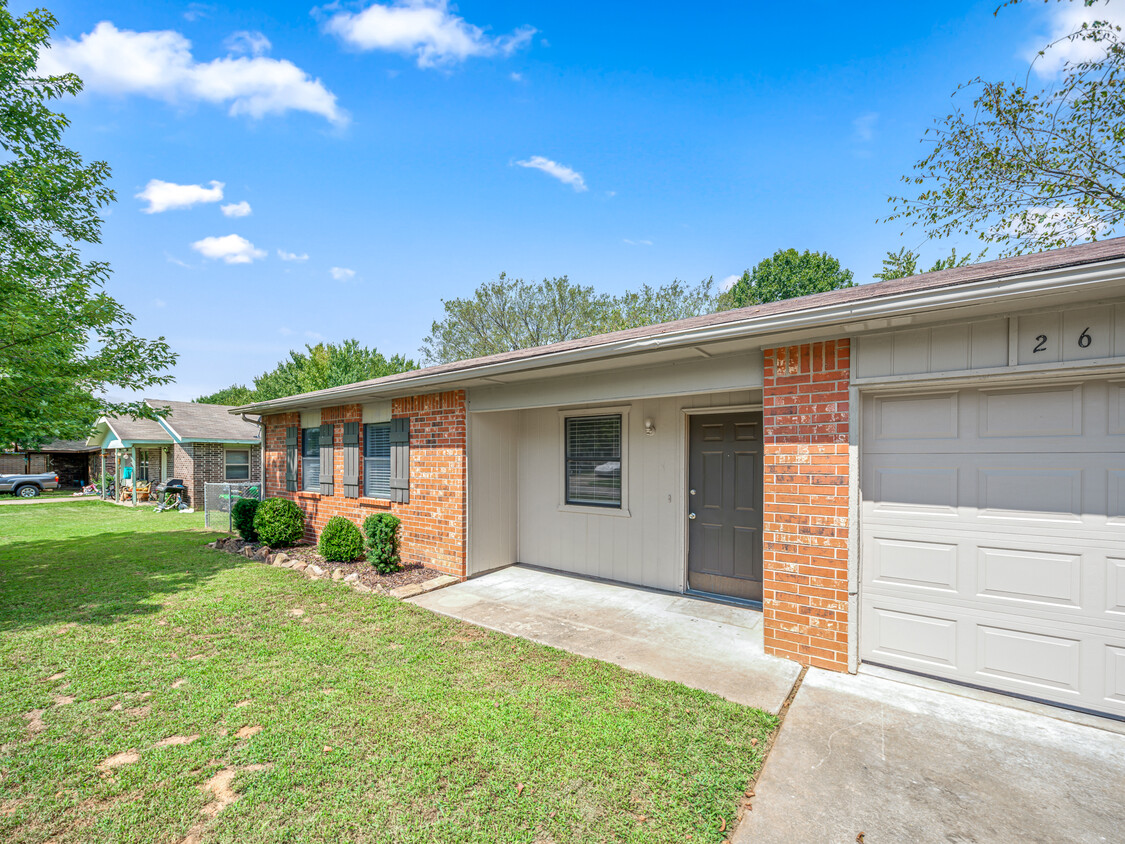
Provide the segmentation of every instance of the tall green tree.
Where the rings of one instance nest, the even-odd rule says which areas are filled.
[[[304,351],[291,351],[288,358],[269,371],[255,378],[253,389],[242,385],[234,385],[207,396],[196,399],[197,403],[241,405],[344,385],[416,369],[418,365],[401,354],[388,358],[376,350],[361,346],[357,340],[349,339],[340,344],[324,343],[306,346]]]
[[[720,309],[726,309],[756,305],[854,286],[853,273],[849,270],[841,268],[839,261],[827,253],[805,251],[800,253],[795,249],[777,250],[774,255],[759,262],[752,270],[747,269],[731,289],[721,296]]]
[[[135,390],[172,381],[168,368],[176,359],[162,337],[152,342],[136,337],[130,327],[134,318],[104,290],[111,271],[106,262],[82,260],[81,245],[100,242],[101,210],[114,200],[106,162],[86,163],[62,142],[68,119],[51,108],[52,102],[79,93],[83,83],[73,74],[43,78],[36,71],[39,50],[46,47],[57,20],[42,8],[16,18],[9,12],[7,0],[0,0],[0,183],[0,443],[33,448],[52,438],[83,438],[99,413],[152,415],[142,401],[111,401],[103,395],[107,389]]]
[[[928,130],[922,141],[932,143],[932,149],[903,180],[912,195],[889,197],[894,209],[886,221],[904,220],[923,228],[928,237],[938,239],[955,234],[974,234],[983,241],[1002,245],[1001,256],[1058,247],[1103,236],[1119,228],[1125,218],[1125,47],[1120,26],[1098,17],[1100,10],[1094,0],[1082,0],[1093,16],[1040,51],[1023,84],[976,79],[958,88],[954,95],[975,92],[970,108],[956,106]],[[1062,61],[1058,82],[1035,91],[1029,83],[1035,62],[1050,61],[1058,50],[1083,59]]]
[[[660,287],[644,285],[637,291],[628,291],[618,296],[596,292],[593,287],[574,284],[565,276],[530,283],[501,273],[497,280],[483,284],[474,291],[472,297],[443,300],[444,317],[434,322],[421,350],[424,359],[431,363],[444,363],[544,345],[616,330],[658,323],[710,312],[715,309],[716,299],[710,278],[693,286],[677,280]]]
[[[916,252],[903,247],[897,252],[888,251],[882,263],[882,270],[872,276],[878,280],[891,280],[968,265],[974,258],[970,255],[958,256],[955,248],[949,256],[935,260],[934,264],[927,270],[918,270],[921,256]]]

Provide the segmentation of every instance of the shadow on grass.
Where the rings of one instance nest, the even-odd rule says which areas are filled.
[[[166,596],[192,588],[222,572],[248,563],[244,559],[203,548],[205,536],[197,532],[151,533],[111,532],[72,538],[16,542],[0,546],[0,631],[26,630],[40,626],[71,623],[107,625],[132,616],[141,616],[159,612]]]

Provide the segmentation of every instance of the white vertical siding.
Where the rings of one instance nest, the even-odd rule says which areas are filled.
[[[469,491],[468,512],[469,523],[468,574],[477,574],[517,562],[517,532],[518,502],[517,493],[518,415],[513,412],[473,414],[469,423],[469,451],[468,474]]]
[[[563,482],[560,415],[557,407],[519,411],[517,487],[518,508],[517,561],[590,576],[681,592],[685,584],[685,502],[686,423],[683,408],[737,406],[760,402],[760,390],[631,401],[628,417],[628,450],[625,468],[629,502],[629,516],[561,510]],[[652,417],[656,431],[650,438],[644,435],[644,418]],[[481,419],[498,414],[473,414],[473,427]],[[470,476],[476,464],[470,460]],[[475,501],[476,488],[470,487]]]

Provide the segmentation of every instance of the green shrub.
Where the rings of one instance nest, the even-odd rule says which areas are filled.
[[[399,535],[400,519],[388,513],[376,513],[365,518],[363,531],[366,536],[367,554],[368,560],[377,571],[384,574],[392,573],[401,570],[399,555]]]
[[[304,530],[304,514],[298,505],[292,501],[282,498],[268,498],[258,506],[253,522],[253,527],[260,541],[272,547],[280,547],[292,545],[302,538]]]
[[[231,519],[232,525],[242,539],[248,542],[255,542],[259,538],[254,528],[254,518],[260,502],[256,499],[250,498],[241,498],[234,502],[231,511]]]
[[[342,516],[332,516],[321,532],[318,544],[318,551],[326,561],[339,562],[351,562],[363,555],[363,538],[359,529],[353,522]]]

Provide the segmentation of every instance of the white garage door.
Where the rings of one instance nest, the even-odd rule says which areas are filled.
[[[863,660],[1125,717],[1125,382],[1124,378],[1014,387],[996,386],[922,394],[868,395],[863,402],[860,651]]]

